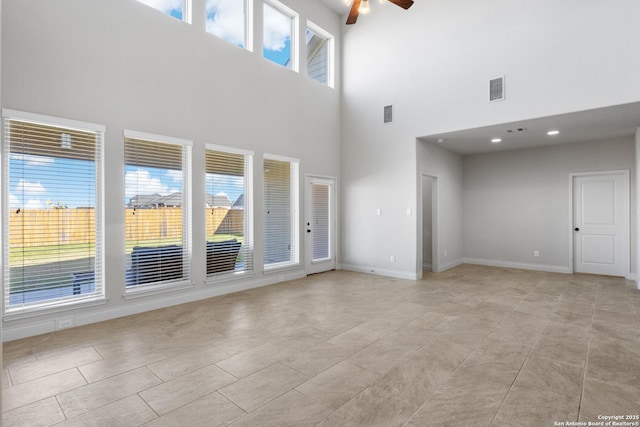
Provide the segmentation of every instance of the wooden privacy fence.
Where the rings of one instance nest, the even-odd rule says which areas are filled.
[[[28,209],[12,213],[9,221],[10,233],[10,248],[48,246],[66,244],[87,244],[94,243],[95,221],[94,209],[88,208],[76,209]],[[126,240],[135,240],[142,241],[149,240],[182,238],[182,207],[177,207],[153,209],[135,209],[126,209],[125,216]],[[229,234],[243,234],[244,224],[243,210],[230,210],[226,208],[207,208],[206,217],[206,231],[208,236],[218,233]]]

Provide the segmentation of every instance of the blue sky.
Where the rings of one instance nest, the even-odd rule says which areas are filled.
[[[12,154],[10,161],[10,174],[9,178],[10,208],[15,209],[44,209],[60,205],[71,208],[84,207],[95,207],[95,165],[89,161],[38,156]],[[125,204],[132,196],[158,193],[165,196],[182,190],[182,176],[180,171],[157,168],[127,166],[125,168]],[[206,191],[211,194],[225,192],[232,204],[244,191],[244,180],[240,177],[207,174]]]

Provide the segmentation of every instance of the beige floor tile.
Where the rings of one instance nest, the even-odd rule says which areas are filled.
[[[336,365],[298,386],[297,390],[333,409],[337,409],[374,382],[379,376],[375,373],[346,362],[341,362]]]
[[[612,338],[605,338],[603,339],[595,338],[591,340],[587,362],[586,378],[622,386],[629,386],[640,389],[640,342],[634,342]]]
[[[245,331],[237,335],[225,340],[216,343],[216,346],[231,355],[243,352],[267,343],[274,340],[276,338],[270,330],[262,328],[246,331]]]
[[[328,342],[320,342],[314,343],[306,347],[289,350],[287,355],[279,361],[281,363],[307,375],[312,376],[320,373],[331,367],[353,354],[350,350]]]
[[[237,378],[243,378],[282,360],[286,359],[291,356],[291,351],[287,349],[278,346],[272,343],[268,343],[247,351],[239,353],[221,361],[217,362],[217,365]]]
[[[76,368],[65,371],[14,386],[3,391],[3,403],[2,407],[3,411],[7,411],[62,393],[72,390],[85,385],[86,381]]]
[[[585,383],[579,418],[580,421],[599,421],[598,415],[640,415],[640,394],[637,387],[629,387],[614,383],[607,383],[587,378]]]
[[[371,371],[376,372],[381,374],[386,372],[412,353],[416,351],[426,343],[427,339],[425,335],[418,332],[411,333],[405,332],[395,332],[386,336],[356,353],[347,360],[351,363]]]
[[[167,382],[153,387],[141,392],[140,395],[159,415],[164,415],[188,403],[190,403],[223,387],[236,381],[236,378],[214,365],[211,365]]]
[[[473,425],[475,427],[484,427],[489,425],[498,411],[501,401],[497,401],[489,399],[485,395],[453,388],[449,388],[437,393],[428,400],[414,415],[405,426],[410,427],[444,427]]]
[[[504,365],[488,363],[486,364],[467,366],[461,366],[448,378],[443,387],[448,388],[454,388],[475,394],[489,400],[501,402],[513,383],[518,374],[518,370],[505,370]]]
[[[331,413],[331,410],[321,404],[294,390],[293,390],[234,423],[232,427],[311,427],[315,426]]]
[[[74,418],[57,425],[61,427],[97,427],[116,426],[120,427],[131,426],[138,426],[157,417],[151,408],[137,395],[133,395],[126,398],[109,404]]]
[[[373,325],[370,321],[355,327],[336,336],[328,340],[330,343],[341,346],[354,352],[359,350],[371,344],[387,335],[392,331],[390,330],[377,328],[378,325]]]
[[[229,354],[215,346],[210,345],[183,353],[176,356],[172,357],[147,365],[147,368],[164,381],[167,381],[217,362],[229,357]]]
[[[519,370],[522,366],[526,357],[530,351],[530,346],[514,342],[510,342],[490,337],[486,339],[477,347],[474,350],[464,362],[462,366],[471,366],[489,364],[494,364],[500,366],[504,370]]]
[[[2,375],[0,387],[2,387],[2,389],[5,389],[11,386],[12,385],[10,379],[9,375],[9,371],[7,369],[3,369],[2,371]]]
[[[72,418],[97,408],[114,402],[152,387],[162,382],[155,375],[145,368],[139,368],[135,370],[128,372],[75,389],[58,395],[57,399],[67,418]]]
[[[554,422],[563,422],[569,420],[577,420],[580,399],[574,399],[547,391],[538,391],[534,392],[530,389],[513,386],[499,410],[490,427],[538,427],[555,426]]]
[[[584,366],[587,356],[587,352],[589,341],[588,337],[582,337],[578,336],[574,338],[556,338],[545,336],[541,336],[530,353],[536,356],[579,365]]]
[[[574,399],[579,399],[581,393],[582,381],[584,370],[583,365],[572,364],[541,357],[531,355],[526,360],[516,380],[514,385],[522,389],[526,389],[530,390],[534,393],[539,392],[543,393],[548,392]]]
[[[10,369],[10,373],[13,384],[19,384],[59,372],[100,360],[102,360],[102,356],[92,347],[87,347],[69,353],[21,365]]]
[[[5,427],[44,427],[53,425],[65,420],[65,417],[54,396],[46,399],[9,411],[3,413],[1,425]]]
[[[221,394],[247,412],[251,412],[282,395],[308,380],[307,376],[288,367],[279,364],[275,364],[219,390]]]
[[[151,421],[144,427],[201,427],[205,425],[208,427],[223,427],[228,425],[240,418],[246,415],[246,413],[217,392],[214,392]]]
[[[78,368],[89,383],[95,382],[124,373],[167,358],[163,353],[150,353],[145,351],[141,352],[134,351],[126,355],[119,355],[114,357],[110,357],[82,366]]]
[[[355,426],[380,427],[387,427],[402,426],[413,414],[420,406],[408,400],[397,398],[387,393],[387,390],[373,386],[364,390],[325,419],[319,426],[326,427],[351,427]]]
[[[554,338],[563,339],[569,338],[569,339],[578,337],[579,338],[588,337],[591,332],[591,327],[584,327],[567,324],[562,322],[554,321],[548,321],[541,335]]]

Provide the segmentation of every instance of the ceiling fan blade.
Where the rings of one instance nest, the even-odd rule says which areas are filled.
[[[412,0],[387,0],[390,2],[406,10],[407,9],[408,9],[413,5],[414,1]]]
[[[347,20],[346,23],[348,25],[355,24],[357,20],[359,14],[359,10],[358,12],[360,6],[361,0],[354,0]]]

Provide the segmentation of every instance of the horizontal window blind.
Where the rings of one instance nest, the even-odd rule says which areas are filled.
[[[315,183],[311,185],[312,197],[312,227],[313,231],[312,250],[312,261],[318,261],[331,258],[330,247],[331,246],[329,229],[330,219],[330,185]]]
[[[66,120],[15,112],[18,117],[4,116],[3,192],[6,200],[4,220],[4,247],[9,249],[4,255],[5,313],[36,306],[49,306],[103,295],[101,187],[103,131],[101,126],[74,122],[74,127],[61,126],[57,122],[72,123]]]
[[[278,158],[265,156],[264,163],[264,265],[266,269],[281,267],[298,263],[299,257],[298,239],[299,234],[298,229],[298,162]]]
[[[208,146],[206,152],[206,218],[207,238],[206,247],[207,275],[222,274],[237,271],[253,271],[252,218],[251,211],[252,189],[252,155],[248,153],[223,151],[219,147]]]
[[[136,288],[186,280],[190,280],[190,267],[191,253],[190,248],[191,188],[189,179],[191,142],[169,138],[163,141],[161,137],[130,132],[125,132],[125,202],[126,286]]]

